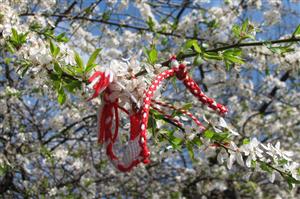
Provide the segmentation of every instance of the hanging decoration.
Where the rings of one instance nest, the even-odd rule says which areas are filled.
[[[182,81],[186,88],[190,92],[201,102],[220,114],[223,115],[228,112],[227,108],[221,104],[216,103],[215,100],[205,95],[193,79],[188,74],[186,65],[177,61],[175,56],[172,56],[169,62],[171,67],[155,77],[147,90],[145,90],[142,104],[139,108],[133,101],[131,110],[127,110],[119,105],[119,101],[118,97],[111,97],[112,91],[109,85],[114,82],[113,73],[107,71],[103,72],[97,71],[90,77],[89,81],[94,89],[94,93],[90,100],[98,96],[102,91],[102,103],[99,109],[97,121],[98,127],[98,142],[102,144],[106,147],[106,153],[110,160],[117,169],[123,172],[129,171],[140,163],[142,162],[146,164],[149,163],[150,152],[147,146],[147,135],[146,137],[150,107],[163,115],[177,126],[183,128],[183,124],[179,121],[175,119],[170,115],[164,113],[158,106],[177,110],[177,108],[172,105],[153,99],[154,93],[165,79],[175,76],[178,80]],[[117,143],[118,139],[119,123],[119,110],[128,115],[130,122],[130,133],[129,140],[124,146],[119,147]],[[202,132],[206,129],[197,118],[191,113],[180,108],[179,111],[192,119],[197,125]]]

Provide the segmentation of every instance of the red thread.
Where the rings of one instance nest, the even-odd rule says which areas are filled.
[[[183,109],[179,109],[174,106],[167,103],[162,102],[154,100],[152,100],[152,102],[161,106],[162,106],[172,109],[176,111],[178,111],[185,115],[189,116],[200,128],[201,130],[205,130],[205,128],[202,124],[193,114],[188,111]]]
[[[182,127],[183,127],[183,124],[178,120],[174,118],[172,118],[174,117],[170,115],[163,112],[163,111],[156,107],[151,104],[151,107],[155,110],[162,114],[163,115],[168,119],[169,119],[177,125],[177,126]]]

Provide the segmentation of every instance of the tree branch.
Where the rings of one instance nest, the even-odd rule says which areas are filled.
[[[299,42],[300,40],[300,38],[290,37],[292,38],[285,39],[273,40],[267,41],[269,40],[263,41],[251,42],[239,43],[227,45],[220,47],[206,50],[205,52],[218,52],[223,51],[228,49],[245,47],[262,46],[266,44],[275,44],[286,43]],[[192,57],[196,56],[198,53],[194,52],[193,53],[180,55],[178,57],[179,60],[181,60],[185,58]]]
[[[249,42],[232,44],[223,46],[224,47],[220,47],[206,50],[205,52],[218,52],[233,48],[250,47],[257,46],[261,46],[267,44],[275,44],[284,43],[299,42],[300,40],[300,38],[290,37],[292,38],[284,39],[265,41]],[[180,60],[182,60],[186,58],[193,57],[199,54],[200,53],[194,52],[187,54],[181,54],[177,55],[177,59]],[[161,65],[166,66],[170,65],[169,64],[169,59],[168,61],[162,62]]]
[[[190,39],[195,39],[199,41],[204,41],[204,39],[192,36],[183,35],[174,33],[172,32],[156,31],[146,27],[135,26],[127,24],[124,24],[106,20],[100,19],[91,18],[83,16],[73,16],[62,14],[41,14],[42,16],[49,17],[53,17],[66,18],[70,20],[85,20],[87,21],[100,23],[104,24],[118,27],[123,28],[133,29],[133,30],[150,32],[172,37]],[[34,13],[23,13],[18,16],[32,16],[37,15]]]
[[[77,3],[77,1],[74,1],[65,11],[63,14],[68,15]],[[62,21],[63,17],[58,17],[54,24],[54,27],[51,29],[53,29]]]

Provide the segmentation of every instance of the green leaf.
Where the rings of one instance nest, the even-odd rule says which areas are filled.
[[[29,33],[24,33],[26,34],[20,34],[19,37],[19,41],[22,45],[23,44],[26,42],[26,38]]]
[[[216,52],[205,52],[203,55],[204,58],[207,59],[219,60],[223,60],[223,57]]]
[[[59,74],[51,73],[50,72],[49,76],[51,80],[55,81],[59,81],[60,79],[58,75]]]
[[[225,61],[225,66],[227,71],[230,71],[232,65],[229,61],[225,60],[224,63]]]
[[[241,26],[236,24],[232,26],[232,32],[236,38],[240,39],[238,40],[243,40],[249,38],[255,40],[254,34],[255,30],[254,26],[250,22],[247,18],[242,24]]]
[[[41,154],[47,159],[52,159],[53,157],[52,153],[51,152],[47,147],[43,146],[41,146],[40,151]]]
[[[246,32],[249,24],[249,20],[247,19],[243,22],[242,26],[241,31]]]
[[[196,66],[198,66],[202,64],[203,62],[203,60],[200,54],[198,54],[194,59],[193,65]]]
[[[62,87],[60,90],[59,88],[58,95],[58,99],[57,97],[58,102],[60,105],[64,104],[64,103],[66,100],[66,95]]]
[[[272,173],[273,169],[267,164],[263,162],[260,163],[260,168],[264,171],[269,172],[267,173]]]
[[[57,74],[61,75],[62,74],[62,70],[58,62],[55,62],[54,65],[54,69]]]
[[[174,137],[171,138],[171,142],[175,145],[178,146],[184,141],[182,139],[174,136]]]
[[[241,49],[237,48],[232,49],[226,50],[223,52],[223,56],[227,69],[229,69],[230,64],[244,64],[244,62],[242,58],[240,57],[242,53]]]
[[[1,163],[0,164],[0,177],[4,176],[8,171],[9,173],[9,171],[11,168],[12,167],[4,162],[3,162]]]
[[[266,64],[265,73],[268,77],[270,74],[270,70],[268,66]]]
[[[76,80],[72,80],[71,82],[67,83],[67,85],[65,85],[65,87],[69,92],[74,93],[75,93],[76,88],[77,89],[80,89],[81,87],[81,82]]]
[[[177,150],[181,150],[181,144],[183,143],[183,139],[179,138],[174,136],[174,131],[166,131],[167,134],[165,134],[166,138],[170,144],[171,144],[173,148]]]
[[[105,11],[102,15],[102,20],[106,21],[109,20],[111,13],[111,11],[107,10],[109,11]]]
[[[203,145],[202,141],[197,137],[195,137],[194,139],[193,137],[192,143],[197,146],[199,147]]]
[[[7,41],[6,44],[7,47],[9,52],[12,53],[16,52],[15,51],[14,45],[9,41]]]
[[[177,191],[175,192],[171,192],[170,194],[170,198],[173,199],[180,199],[181,197],[181,193]]]
[[[192,48],[195,52],[200,53],[202,52],[200,51],[202,51],[200,46],[198,45],[198,41],[196,40],[188,40],[185,45],[185,49],[187,49]]]
[[[44,29],[45,30],[41,33],[47,38],[55,39],[54,32],[54,30],[48,28]]]
[[[97,66],[97,64],[92,64],[88,66],[85,68],[85,73],[89,73],[91,70]]]
[[[253,160],[251,160],[251,167],[254,168],[256,167],[257,161]]]
[[[232,63],[240,64],[244,64],[245,62],[242,60],[243,59],[237,56],[227,55],[223,57],[225,58],[223,59],[225,59],[231,62]]]
[[[28,32],[24,34],[23,33],[17,34],[19,33],[15,30],[17,29],[12,28],[11,31],[12,29],[12,35],[11,35],[9,40],[11,41],[15,48],[16,47],[18,49],[23,44],[26,42],[26,38],[28,34]]]
[[[211,139],[212,140],[220,142],[227,140],[230,134],[226,132],[227,133],[215,133]]]
[[[184,141],[182,139],[174,136],[175,137],[169,137],[169,142],[172,146],[173,148],[177,150],[181,150],[181,143]]]
[[[64,35],[67,33],[64,32],[62,33],[57,36],[55,37],[57,38],[55,38],[57,42],[64,42],[65,43],[69,41],[69,39]]]
[[[300,37],[300,25],[298,25],[293,34],[293,37]]]
[[[152,114],[150,114],[148,120],[148,124],[147,129],[150,129],[153,136],[154,137],[158,136],[156,134],[157,125],[156,120],[154,117],[156,117]]]
[[[240,34],[241,30],[239,26],[235,24],[234,26],[233,24],[232,31],[235,37],[239,38],[240,36]]]
[[[278,160],[278,162],[280,165],[284,165],[288,163],[288,160],[281,158],[283,159]]]
[[[232,48],[234,49],[229,49],[224,51],[223,54],[224,55],[240,56],[242,55],[242,50],[239,48]]]
[[[37,31],[42,28],[41,24],[40,24],[36,22],[32,22],[29,27],[31,29],[29,30]]]
[[[24,33],[17,34],[19,33],[15,30],[17,29],[12,28],[11,31],[12,31],[12,35],[10,36],[8,42],[9,40],[9,44],[7,41],[7,46],[9,51],[13,52],[14,50],[14,48],[19,49],[20,48],[22,44],[26,43],[26,38],[28,34],[29,33],[22,34]],[[15,47],[13,48],[11,47]]]
[[[181,109],[188,110],[190,110],[192,108],[193,104],[191,103],[187,103],[183,105]]]
[[[284,54],[285,53],[294,51],[294,49],[290,47],[293,45],[291,44],[284,46],[272,46],[272,44],[266,44],[264,45],[274,53],[280,54]]]
[[[74,52],[74,58],[77,65],[80,69],[79,73],[80,72],[82,72],[84,68],[84,64],[83,61],[80,56],[77,52]]]
[[[210,29],[211,28],[217,28],[219,25],[216,19],[214,19],[210,21],[207,23],[207,25]]]
[[[294,178],[290,175],[285,175],[283,176],[285,180],[286,180],[289,185],[289,186],[290,191],[293,187],[293,184],[300,184],[300,181]]]
[[[50,39],[49,41],[50,45],[50,51],[53,57],[56,58],[60,52],[60,48],[57,46],[56,46],[54,42]]]
[[[175,20],[174,18],[174,22],[171,26],[171,30],[174,31],[177,29],[179,22],[180,21],[176,18]]]
[[[194,152],[193,147],[193,145],[189,142],[188,144],[187,142],[186,148],[187,146],[188,153],[192,161],[195,162],[196,161]]]
[[[16,30],[17,29],[12,28],[12,38],[14,41],[18,41],[19,36]]]
[[[155,27],[155,24],[152,18],[150,17],[148,17],[148,20],[146,22],[150,30],[154,32],[155,30],[154,31]]]
[[[60,52],[60,48],[57,46],[54,51],[53,54],[54,57],[57,57]]]
[[[224,133],[217,133],[210,129],[207,129],[204,133],[204,137],[211,140],[221,142],[227,140],[230,134],[226,132]]]
[[[251,143],[249,142],[251,141],[247,138],[245,138],[245,140],[244,138],[242,142],[243,144],[244,145]]]
[[[151,64],[156,64],[154,63],[158,60],[157,59],[158,54],[156,49],[154,48],[152,48],[149,53],[149,60]]]
[[[165,46],[168,44],[168,37],[167,39],[166,37],[162,39],[161,42],[162,45]]]
[[[192,103],[187,103],[183,105],[180,109],[188,110],[192,108]],[[179,109],[175,110],[174,110],[171,115],[172,117],[179,116],[183,114]]]
[[[148,62],[151,64],[155,64],[157,60],[158,56],[158,53],[156,49],[155,50],[155,46],[151,46],[153,47],[149,50],[146,48],[144,48],[144,52],[146,55],[148,59]]]
[[[53,44],[52,40],[50,40],[50,51],[52,55],[54,54],[56,47],[54,43]]]
[[[4,58],[5,65],[6,64],[10,64],[10,63],[12,60],[12,58],[8,57]]]
[[[151,116],[155,119],[162,119],[165,117],[157,111],[153,109],[150,109],[150,116]]]
[[[63,72],[73,76],[77,75],[76,74],[72,69],[72,66],[67,65],[62,68]]]
[[[95,66],[94,63],[101,50],[102,49],[96,49],[89,58],[89,61],[88,59],[86,70],[88,69],[91,70],[92,68],[90,67]]]
[[[214,136],[215,132],[209,129],[207,129],[206,131],[205,129],[204,136],[205,138],[210,139]]]

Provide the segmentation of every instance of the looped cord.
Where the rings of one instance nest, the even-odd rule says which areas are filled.
[[[150,162],[149,158],[150,152],[147,146],[147,140],[146,136],[148,121],[150,107],[158,111],[166,116],[166,118],[171,119],[174,123],[180,127],[184,126],[180,122],[174,119],[169,115],[165,114],[159,109],[152,104],[155,104],[169,108],[174,109],[176,108],[174,106],[159,102],[153,99],[154,92],[158,89],[162,81],[170,77],[175,76],[180,80],[181,80],[188,90],[201,102],[220,114],[223,115],[228,112],[227,108],[221,104],[216,103],[214,99],[210,98],[204,94],[200,88],[192,78],[188,74],[186,65],[177,61],[175,56],[172,56],[170,60],[170,69],[166,70],[155,77],[149,87],[145,92],[141,108],[131,113],[125,109],[119,106],[117,98],[115,101],[110,101],[109,97],[112,92],[109,88],[109,83],[112,82],[112,74],[109,74],[97,71],[92,75],[89,81],[93,86],[95,92],[89,100],[98,96],[101,91],[103,91],[103,103],[100,107],[98,113],[98,142],[106,146],[106,153],[110,160],[117,169],[123,172],[129,171],[140,163],[142,162],[146,164]],[[130,121],[130,138],[126,145],[122,148],[120,158],[115,154],[117,149],[115,144],[118,137],[119,121],[119,114],[118,109],[128,114]],[[184,110],[179,110],[188,116],[198,125],[201,130],[206,129],[195,116],[189,112]],[[114,134],[112,130],[114,126]]]

